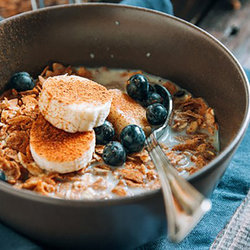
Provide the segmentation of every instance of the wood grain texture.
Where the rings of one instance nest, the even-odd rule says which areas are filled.
[[[250,68],[250,0],[241,0],[242,7],[238,10],[234,10],[229,7],[227,1],[221,1],[216,2],[215,6],[211,9],[207,15],[202,21],[199,26],[207,31],[221,41],[228,48],[229,48],[239,61],[243,67]]]
[[[174,11],[175,16],[179,17],[190,22],[195,24],[206,15],[207,11],[212,8],[212,7],[216,1],[217,0],[172,0]]]

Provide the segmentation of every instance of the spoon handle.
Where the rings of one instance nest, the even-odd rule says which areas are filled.
[[[168,236],[169,240],[173,242],[179,242],[183,240],[186,236],[198,223],[203,216],[207,212],[211,209],[211,201],[205,197],[182,177],[178,175],[178,173],[171,165],[167,157],[163,151],[155,138],[154,134],[151,134],[146,143],[146,147],[152,160],[158,171],[161,183],[165,206],[167,218]]]

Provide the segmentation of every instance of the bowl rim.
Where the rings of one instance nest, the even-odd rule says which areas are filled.
[[[211,170],[227,155],[235,149],[243,138],[245,132],[246,132],[250,119],[250,88],[246,74],[238,61],[225,45],[223,45],[220,41],[204,30],[182,19],[160,11],[148,9],[147,8],[132,6],[122,4],[106,3],[84,3],[80,4],[66,4],[47,7],[33,11],[33,10],[22,13],[5,19],[0,22],[0,27],[5,24],[14,20],[31,16],[38,15],[36,14],[51,11],[55,11],[67,8],[84,8],[92,6],[112,8],[129,9],[144,12],[169,18],[181,24],[186,25],[200,33],[218,46],[232,61],[243,79],[246,97],[247,97],[246,110],[242,124],[236,136],[223,151],[208,164],[190,176],[186,178],[189,181],[193,181],[204,175]],[[0,191],[16,196],[22,199],[32,200],[34,201],[56,205],[72,206],[77,207],[105,206],[120,205],[132,203],[135,201],[150,199],[161,192],[161,189],[151,190],[133,196],[112,198],[113,199],[96,199],[90,200],[86,199],[80,200],[71,200],[45,196],[39,194],[29,190],[18,189],[9,184],[4,182],[0,182]]]

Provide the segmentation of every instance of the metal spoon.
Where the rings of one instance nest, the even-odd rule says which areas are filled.
[[[211,208],[211,201],[205,197],[182,177],[178,175],[178,172],[171,165],[167,157],[158,142],[159,139],[163,137],[170,122],[173,109],[173,103],[171,94],[164,88],[159,85],[155,85],[156,90],[162,92],[161,94],[165,95],[168,108],[168,116],[163,126],[153,131],[146,140],[146,148],[152,160],[158,171],[164,199],[167,221],[168,237],[171,242],[181,242],[197,224],[207,211],[208,212]]]

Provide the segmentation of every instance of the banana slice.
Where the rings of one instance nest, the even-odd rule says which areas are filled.
[[[85,167],[91,161],[92,157],[95,147],[95,134],[93,130],[92,131],[72,133],[68,133],[62,130],[55,128],[41,116],[40,114],[38,118],[33,124],[30,133],[30,147],[31,153],[35,161],[39,167],[48,171],[63,173],[67,173],[71,172],[76,171]]]
[[[75,76],[62,75],[60,76],[50,77],[44,82],[42,91],[41,92],[39,100],[39,108],[46,120],[56,127],[67,132],[76,133],[74,132],[90,131],[95,127],[102,125],[109,113],[112,99],[111,95],[105,87],[97,83],[83,77]]]
[[[150,133],[151,129],[146,117],[146,110],[139,104],[130,97],[125,93],[117,89],[112,89],[108,91],[112,94],[112,102],[110,112],[108,118],[108,119],[113,125],[117,134],[120,135],[122,129],[128,125],[133,124],[140,126],[144,131],[147,136]]]

